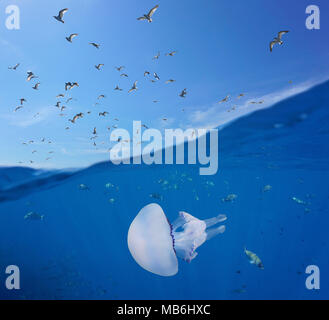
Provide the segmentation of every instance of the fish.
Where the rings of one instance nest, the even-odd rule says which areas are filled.
[[[270,185],[266,185],[265,187],[264,185],[263,192],[267,192],[271,190],[272,188],[272,186]]]
[[[264,268],[264,266],[262,262],[258,256],[254,253],[250,251],[245,248],[244,247],[244,251],[249,260],[250,264],[253,264],[257,266],[258,268],[263,270]]]
[[[291,199],[299,204],[304,205],[306,205],[306,202],[303,201],[295,197],[291,197],[293,198]]]
[[[152,193],[151,195],[150,193],[150,197],[155,199],[160,200],[162,201],[163,199],[162,195],[156,193]]]
[[[43,221],[44,219],[44,215],[40,215],[34,212],[29,212],[31,213],[26,214],[24,217],[25,220],[38,221]]]
[[[235,194],[229,194],[227,197],[222,199],[222,202],[232,202],[237,199],[238,196]]]

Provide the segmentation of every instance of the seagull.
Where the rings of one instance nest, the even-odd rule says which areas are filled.
[[[64,94],[60,94],[56,96],[56,98],[60,98],[63,97],[64,99]]]
[[[66,108],[67,107],[63,106],[61,108],[61,112],[63,112]]]
[[[121,66],[119,67],[115,67],[116,70],[119,71],[119,72],[125,68],[125,66]]]
[[[55,107],[60,108],[60,103],[62,102],[58,101],[55,106]]]
[[[40,83],[39,81],[38,83],[34,84],[36,85],[32,87],[34,90],[38,90]]]
[[[146,75],[150,75],[150,72],[146,71],[144,73],[144,78]]]
[[[22,106],[25,101],[26,103],[26,99],[25,98],[21,98],[20,101],[20,103]]]
[[[79,87],[79,84],[77,82],[73,82],[75,83],[72,83],[71,87],[68,89],[70,90],[74,88],[75,87]]]
[[[236,98],[238,99],[242,98],[244,95],[242,92],[241,94],[238,94],[240,95]]]
[[[187,94],[187,89],[185,88],[181,93],[179,96],[183,98],[185,98]]]
[[[137,82],[139,81],[135,81],[132,87],[128,92],[129,93],[130,93],[137,90],[138,89],[137,86]]]
[[[272,42],[270,42],[270,51],[271,53],[275,44],[279,44],[281,45],[283,44],[282,37],[285,34],[289,32],[290,31],[280,31],[278,34],[278,36],[274,38]]]
[[[96,126],[93,130],[93,135],[97,135],[97,133]]]
[[[75,33],[73,34],[72,34],[68,37],[66,37],[66,40],[71,43],[72,43],[73,38],[77,37],[78,35],[79,34]]]
[[[71,82],[67,82],[66,84],[65,82],[65,91],[66,91],[72,87],[72,83]]]
[[[104,117],[109,114],[109,113],[105,111],[106,112],[101,112],[100,111],[99,116],[103,116]]]
[[[88,43],[91,45],[98,49],[99,49],[100,45],[95,43]]]
[[[101,70],[101,66],[102,67],[105,65],[103,64],[97,64],[99,65],[95,65],[95,67],[97,70]]]
[[[27,75],[27,81],[31,81],[32,79],[37,78],[33,73],[34,72],[28,71],[27,73],[28,77]]]
[[[124,73],[119,76],[123,77],[128,77],[128,75]]]
[[[159,59],[160,55],[160,53],[159,51],[157,55],[153,57],[153,60],[155,60]]]
[[[150,24],[153,21],[152,18],[153,15],[157,9],[158,9],[159,5],[156,5],[155,7],[150,10],[148,14],[145,14],[141,17],[137,18],[137,20],[147,20]]]
[[[84,114],[82,113],[78,113],[80,114],[76,114],[73,118],[71,121],[71,119],[69,120],[71,123],[75,123],[77,119],[79,119],[83,118]]]
[[[177,80],[170,79],[165,82],[167,84],[175,82]]]
[[[223,103],[227,102],[230,96],[229,95],[227,96],[219,102],[217,103]]]
[[[154,72],[154,77],[156,80],[160,80],[159,75],[158,77],[157,73]]]
[[[55,19],[60,22],[64,23],[63,17],[64,15],[68,10],[67,7],[66,9],[62,9],[61,12],[60,10],[58,16],[54,16]]]
[[[14,112],[16,112],[21,109],[23,108],[23,106],[19,106],[15,108]]]
[[[12,67],[8,67],[9,70],[17,70],[17,69],[20,65],[20,63],[16,64],[16,65]]]
[[[166,54],[166,56],[172,56],[173,57],[177,52],[178,51],[173,51],[171,52]]]
[[[118,85],[113,89],[117,91],[122,91],[121,87],[120,89],[119,86]]]
[[[97,99],[99,100],[100,99],[105,98],[105,95],[100,95]]]
[[[70,97],[70,99],[69,97],[66,101],[66,103],[68,103],[72,100],[74,99]]]

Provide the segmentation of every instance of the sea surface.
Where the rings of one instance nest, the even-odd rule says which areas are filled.
[[[329,81],[282,102],[269,109],[258,111],[232,123],[219,132],[219,172],[213,176],[199,176],[199,166],[180,165],[154,166],[113,165],[109,162],[100,163],[86,169],[71,171],[42,171],[26,168],[0,168],[0,299],[329,299],[329,205]],[[227,214],[226,232],[208,241],[197,250],[198,256],[189,264],[180,259],[178,275],[168,278],[157,276],[142,269],[131,257],[127,244],[127,230],[141,208],[152,202],[160,204],[169,220],[174,221],[180,211],[185,211],[200,219],[206,219],[222,214]],[[5,288],[5,268],[9,265],[16,265],[20,267],[21,289],[10,291]],[[305,285],[306,277],[305,270],[311,264],[320,268],[320,290],[308,290]],[[264,271],[251,264],[244,253],[245,247],[258,255],[264,265]],[[44,216],[43,221],[23,219],[30,211]],[[237,196],[231,202],[227,196],[233,194]]]

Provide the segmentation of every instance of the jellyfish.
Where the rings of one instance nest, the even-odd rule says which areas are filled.
[[[144,207],[138,214],[131,224],[128,233],[128,247],[131,254],[134,259],[141,267],[150,272],[165,277],[174,276],[178,271],[178,257],[189,263],[197,256],[196,249],[210,239],[219,234],[224,233],[225,229],[224,225],[212,227],[228,219],[224,214],[207,220],[200,220],[185,212],[179,212],[179,216],[171,225],[162,209],[158,204],[153,203]]]

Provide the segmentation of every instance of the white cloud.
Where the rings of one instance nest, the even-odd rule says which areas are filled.
[[[24,127],[23,128],[32,126],[40,123],[43,122],[48,119],[53,115],[55,115],[55,111],[50,108],[52,107],[45,107],[39,109],[35,111],[33,115],[32,114],[26,115],[27,114],[22,115],[19,111],[17,112],[12,112],[14,113],[0,115],[0,118],[7,120],[9,125],[20,127]]]

